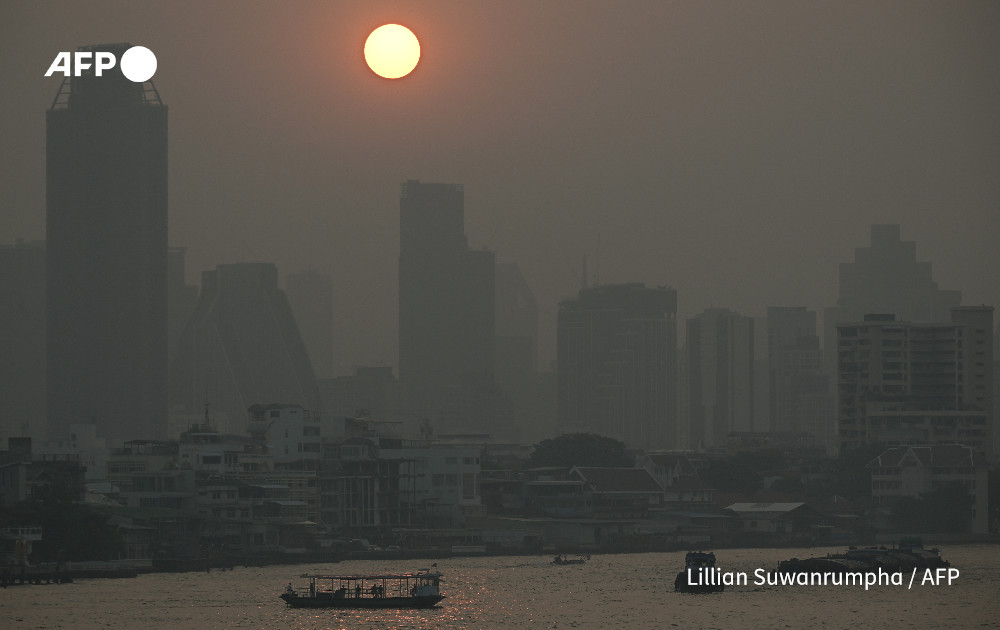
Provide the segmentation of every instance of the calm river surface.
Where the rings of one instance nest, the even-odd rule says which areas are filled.
[[[278,596],[286,583],[304,584],[297,576],[304,572],[355,573],[417,570],[430,561],[352,561],[335,564],[240,568],[223,572],[144,575],[134,579],[82,580],[66,585],[18,586],[0,590],[0,629],[52,629],[127,628],[183,630],[244,628],[355,629],[625,628],[635,630],[650,628],[948,628],[1000,628],[1000,545],[942,547],[941,553],[962,574],[952,586],[920,586],[920,573],[911,591],[904,586],[874,586],[869,590],[854,586],[754,586],[754,569],[775,567],[779,560],[838,552],[843,548],[718,550],[720,570],[748,572],[750,583],[712,595],[674,594],[673,579],[682,566],[684,553],[596,555],[584,566],[554,566],[550,556],[531,556],[445,559],[437,562],[444,579],[442,590],[447,597],[437,609],[414,611],[313,611],[287,608]]]

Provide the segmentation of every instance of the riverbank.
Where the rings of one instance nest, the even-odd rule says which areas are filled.
[[[27,584],[62,584],[78,579],[129,578],[142,574],[228,571],[238,567],[264,567],[285,565],[330,564],[346,561],[435,561],[456,558],[528,556],[532,555],[585,554],[597,556],[679,552],[699,548],[719,550],[734,549],[754,549],[825,548],[833,546],[895,545],[901,536],[897,534],[882,534],[862,539],[846,541],[790,541],[779,544],[755,544],[751,541],[733,540],[692,544],[648,545],[619,545],[602,548],[563,545],[557,546],[547,545],[540,549],[510,548],[475,545],[414,549],[292,553],[272,552],[249,555],[216,555],[212,557],[147,559],[95,562],[44,563],[30,567],[0,566],[0,587]],[[959,545],[987,544],[1000,546],[1000,534],[929,534],[920,536],[926,548]]]

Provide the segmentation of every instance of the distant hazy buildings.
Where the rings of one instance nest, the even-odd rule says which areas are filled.
[[[677,408],[676,291],[667,287],[647,288],[641,283],[615,284],[582,289],[577,297],[559,303],[557,345],[558,415],[560,430],[564,432],[591,432],[619,439],[631,447],[668,448],[677,446],[676,412]]]
[[[495,258],[493,252],[469,250],[464,230],[464,188],[460,185],[410,180],[402,184],[400,203],[399,306],[399,375],[405,394],[405,406],[411,420],[431,419],[450,431],[502,430],[496,408],[499,398],[494,380],[495,356]]]
[[[498,263],[495,268],[496,282],[495,288],[496,378],[503,387],[514,385],[537,371],[538,321],[538,307],[534,294],[516,263]]]
[[[158,437],[165,428],[167,401],[167,111],[151,82],[133,84],[116,68],[100,77],[89,74],[65,79],[50,110],[46,111],[47,293],[47,410],[50,436],[63,438],[70,424],[95,420],[100,434],[113,439]],[[82,47],[86,51],[111,51],[118,59],[130,44]]]
[[[730,432],[754,432],[763,429],[755,425],[753,413],[754,403],[754,320],[725,308],[710,308],[687,321],[686,353],[687,370],[689,441],[692,448],[725,447]]]
[[[31,436],[42,437],[45,427],[45,245],[39,242],[25,243],[20,241],[13,245],[0,245],[0,358],[0,420],[0,445],[8,437]]]
[[[278,271],[274,264],[267,263],[243,263],[217,266],[216,270],[203,272],[200,299],[196,310],[181,336],[175,358],[171,365],[171,413],[198,414],[208,405],[213,423],[222,433],[242,433],[246,430],[248,408],[253,404],[274,401],[315,409],[318,396],[315,376],[286,296],[278,287]]]
[[[176,352],[179,339],[198,303],[199,292],[197,286],[186,284],[186,249],[181,247],[169,247],[168,254],[167,293],[168,357],[171,362]]]
[[[837,416],[841,448],[849,449],[868,444],[965,444],[992,459],[993,453],[993,306],[952,308],[950,322],[916,323],[897,320],[893,315],[868,315],[862,321],[838,324],[838,373]]]
[[[330,378],[334,376],[333,286],[329,276],[314,270],[286,275],[286,293],[317,378]]]
[[[840,263],[838,305],[824,310],[824,346],[828,351],[825,357],[826,373],[833,375],[836,371],[836,354],[830,350],[837,344],[836,326],[842,322],[859,321],[868,313],[893,313],[901,320],[919,322],[948,321],[950,308],[961,305],[960,291],[940,289],[932,277],[932,266],[930,262],[917,262],[915,241],[900,241],[900,226],[896,224],[871,225],[871,246],[856,248],[854,262]]]
[[[834,436],[833,403],[827,378],[823,372],[820,345],[816,324],[816,313],[803,307],[769,307],[767,312],[768,376],[769,406],[769,431],[789,433],[810,433],[819,444],[829,440]]]
[[[331,379],[318,379],[322,402],[321,409],[324,417],[367,417],[380,420],[392,421],[399,419],[401,402],[400,385],[390,366],[358,366],[352,375],[339,376]]]
[[[523,443],[534,443],[544,438],[551,437],[555,422],[554,414],[549,411],[551,398],[548,381],[538,373],[538,307],[533,291],[516,263],[497,263],[496,271],[496,382],[510,397],[514,424],[516,429],[516,438]]]

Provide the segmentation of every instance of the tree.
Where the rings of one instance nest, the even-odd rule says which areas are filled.
[[[613,438],[588,433],[563,434],[555,438],[547,439],[537,444],[527,463],[527,468],[542,467],[630,467],[634,463],[625,451],[625,444]]]
[[[739,452],[727,457],[712,461],[700,474],[701,478],[718,490],[723,492],[743,494],[751,494],[763,488],[763,478],[765,472],[783,468],[785,461],[784,456],[780,450],[769,449],[757,452]]]
[[[36,525],[42,528],[42,540],[33,545],[34,561],[55,561],[64,560],[77,561],[114,559],[124,551],[124,544],[117,528],[108,523],[108,517],[83,504],[78,502],[78,492],[57,482],[48,486],[37,487],[31,499],[13,505],[0,519],[0,525]]]
[[[963,533],[968,531],[970,524],[970,513],[972,505],[972,499],[960,481],[954,481],[930,492],[924,493],[919,497],[901,497],[895,504],[893,509],[897,525],[901,530],[922,533]]]
[[[841,454],[836,461],[834,469],[836,478],[834,487],[835,493],[853,500],[871,498],[872,482],[871,470],[867,468],[867,464],[885,451],[887,447],[881,444],[874,444],[857,447]]]
[[[719,491],[728,493],[751,494],[763,488],[763,480],[761,475],[744,461],[738,461],[734,458],[726,458],[714,461],[702,471],[700,475],[703,480]]]

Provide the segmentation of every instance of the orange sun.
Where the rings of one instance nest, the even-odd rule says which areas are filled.
[[[418,64],[420,57],[420,44],[413,32],[403,26],[396,24],[386,24],[374,30],[367,39],[364,48],[365,60],[373,72],[382,77],[392,79],[400,78],[410,73]]]

